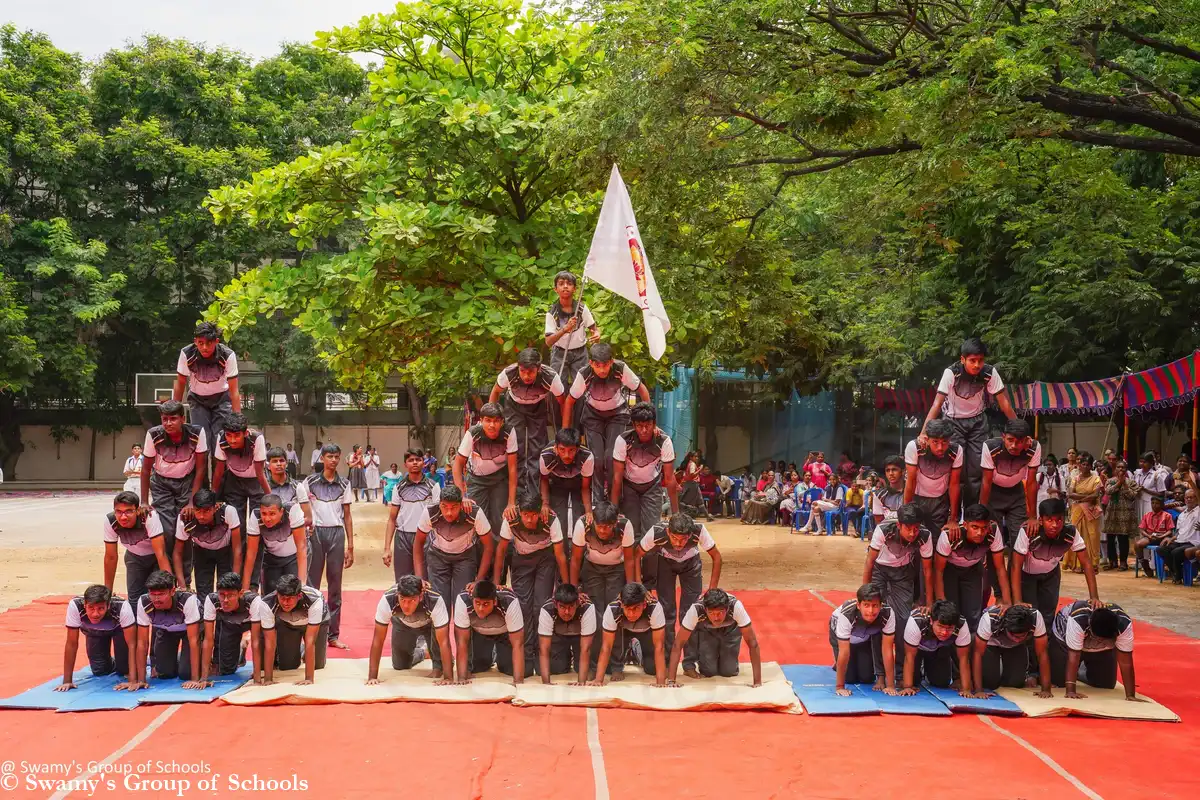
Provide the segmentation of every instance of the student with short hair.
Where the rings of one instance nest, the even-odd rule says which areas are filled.
[[[480,508],[495,539],[504,519],[514,519],[516,514],[516,500],[519,482],[518,442],[515,430],[505,422],[502,409],[495,403],[487,403],[480,408],[480,421],[470,427],[461,440],[453,464],[453,481],[463,495]]]
[[[694,638],[698,672],[701,677],[733,677],[739,675],[739,654],[742,642],[746,643],[750,656],[753,676],[751,686],[756,688],[762,685],[760,647],[749,615],[739,599],[719,588],[711,588],[687,609],[681,620],[679,634],[672,646],[668,671],[668,685],[675,685],[681,657]]]
[[[595,468],[595,460],[591,451],[580,446],[579,432],[572,428],[561,428],[556,433],[554,442],[542,451],[539,457],[540,489],[543,504],[542,513],[547,518],[552,513],[556,515],[565,532],[572,532],[575,521],[589,516],[592,503],[592,492],[591,483]]]
[[[1086,550],[1086,543],[1073,525],[1065,524],[1066,506],[1063,500],[1051,497],[1039,504],[1039,532],[1031,538],[1023,527],[1014,543],[1010,571],[1010,587],[1013,604],[1030,603],[1047,619],[1052,619],[1058,605],[1061,576],[1060,564],[1068,551],[1075,552],[1084,570],[1090,598],[1099,603],[1094,568]]]
[[[200,640],[201,609],[196,594],[176,587],[175,576],[169,571],[157,570],[146,579],[146,593],[137,599],[135,606],[136,621],[138,626],[135,674],[131,674],[127,689],[149,688],[145,671],[148,658],[152,659],[156,678],[179,678],[184,681],[183,688],[192,689],[204,688],[199,681],[201,653]]]
[[[851,693],[844,684],[873,684],[873,689],[892,695],[896,694],[895,673],[895,636],[898,615],[883,600],[883,595],[878,586],[866,582],[859,588],[854,599],[845,601],[833,611],[829,624],[829,639],[833,652],[836,677],[835,691],[840,696],[849,697]]]
[[[118,557],[118,543],[124,546],[127,595],[133,603],[144,592],[146,578],[157,569],[171,570],[165,535],[159,513],[152,508],[140,506],[136,495],[130,492],[121,492],[113,500],[113,511],[106,516],[103,526],[103,540],[105,545],[104,566],[104,586],[111,591],[114,583]]]
[[[323,577],[327,577],[329,586],[328,609],[330,618],[328,629],[328,646],[344,650],[349,649],[340,639],[343,571],[354,565],[353,532],[352,495],[348,481],[340,477],[337,470],[341,457],[340,446],[330,443],[322,448],[322,471],[307,478],[306,486],[313,512],[313,527],[308,554],[309,560],[307,575],[309,582],[319,593]]]
[[[264,655],[261,663],[264,671],[263,683],[273,683],[273,669],[292,670],[304,666],[306,676],[295,685],[309,685],[315,681],[315,671],[325,667],[330,639],[331,614],[320,591],[310,586],[302,585],[295,575],[285,575],[278,580],[275,591],[263,597],[263,603],[267,611],[261,621],[264,643]]]
[[[661,605],[641,583],[632,582],[625,585],[617,599],[608,605],[603,612],[601,626],[603,633],[600,655],[589,685],[603,687],[607,676],[614,682],[624,680],[624,667],[619,657],[627,650],[628,638],[637,641],[643,671],[649,675],[655,675],[655,686],[665,686],[667,678],[665,643],[666,619]],[[618,659],[611,664],[612,670],[609,677],[609,667],[615,651]]]
[[[598,342],[600,333],[592,314],[585,304],[574,299],[578,281],[574,274],[568,271],[560,271],[554,277],[554,290],[558,297],[547,311],[544,330],[546,347],[551,348],[550,367],[561,379],[564,385],[569,386],[577,373],[587,361],[587,344]]]
[[[96,584],[88,587],[81,596],[73,598],[67,605],[65,624],[67,632],[63,663],[63,682],[54,691],[67,691],[76,688],[73,678],[80,634],[84,635],[87,658],[93,676],[103,676],[115,673],[127,679],[136,673],[134,662],[136,651],[136,619],[131,604],[122,598],[114,596],[108,587]]]
[[[1047,643],[1047,629],[1040,611],[1025,605],[1010,606],[992,606],[985,610],[980,619],[973,647],[973,667],[977,696],[985,696],[999,688],[1025,688],[1028,684],[1027,674],[1029,666],[1028,643],[1032,640],[1039,679],[1037,697],[1048,698],[1052,696],[1050,664]]]
[[[894,455],[885,458],[883,474],[884,485],[875,489],[872,493],[871,500],[871,513],[877,526],[887,519],[894,519],[897,510],[904,502],[906,482],[906,464],[903,456]]]
[[[610,496],[613,471],[613,454],[616,438],[630,427],[629,397],[634,393],[641,402],[650,402],[650,393],[638,376],[622,361],[614,359],[611,344],[600,342],[592,346],[587,365],[575,375],[563,407],[563,427],[576,427],[585,437],[589,449],[597,459],[592,491],[592,503]]]
[[[181,402],[186,398],[191,410],[191,423],[204,430],[208,444],[214,444],[230,413],[240,413],[242,409],[237,355],[228,347],[219,343],[220,331],[212,322],[202,322],[196,326],[192,343],[181,349],[177,364],[177,375],[173,386],[172,401]]]
[[[457,644],[457,684],[469,683],[474,675],[489,670],[494,664],[501,673],[512,676],[514,685],[520,685],[532,671],[532,664],[526,663],[524,649],[525,626],[520,602],[515,594],[485,579],[475,582],[471,589],[460,593],[455,600],[454,620]]]
[[[576,586],[571,583],[562,583],[555,590],[553,597],[542,605],[538,613],[538,672],[544,685],[552,684],[552,675],[576,672],[576,679],[570,685],[585,685],[588,679],[589,663],[592,659],[598,622],[595,606],[586,596],[581,596]]]
[[[907,473],[904,497],[904,503],[916,503],[921,510],[931,531],[939,532],[944,528],[948,528],[953,538],[957,538],[960,494],[960,476],[964,461],[963,449],[950,440],[954,429],[947,420],[935,419],[926,426],[924,446],[920,445],[918,440],[910,441],[905,450],[905,460]]]
[[[267,451],[267,479],[268,493],[275,494],[285,507],[298,506],[302,512],[306,527],[311,529],[312,523],[311,505],[307,485],[307,479],[301,480],[291,475],[287,468],[289,462],[283,451],[278,448],[272,448]]]
[[[370,653],[367,685],[378,684],[379,666],[389,625],[392,629],[391,642],[391,663],[394,670],[410,670],[423,660],[424,652],[417,644],[422,637],[428,645],[433,667],[432,677],[438,686],[451,682],[445,679],[445,669],[448,664],[453,678],[453,665],[449,632],[450,618],[442,595],[427,588],[424,582],[415,575],[406,573],[381,597],[375,612],[375,626]]]
[[[1010,587],[1004,559],[1004,546],[1002,537],[988,509],[983,504],[972,504],[964,510],[964,533],[956,542],[951,543],[947,532],[943,531],[938,535],[934,560],[935,598],[953,601],[965,617],[974,632],[982,613],[986,581],[986,564],[990,562],[997,573],[1003,605],[1011,604]]]
[[[535,348],[526,348],[519,353],[517,361],[499,374],[489,396],[489,403],[498,403],[503,394],[506,423],[512,428],[517,440],[519,479],[522,486],[536,486],[539,480],[538,461],[540,454],[547,444],[547,430],[552,418],[549,407],[552,402],[561,407],[565,393],[565,388],[559,376],[541,361],[540,353]]]
[[[418,527],[428,508],[439,504],[442,491],[438,483],[424,474],[424,456],[420,449],[408,449],[404,455],[405,475],[392,489],[388,517],[383,538],[383,561],[386,566],[392,566],[397,583],[405,575],[414,574],[414,548]]]
[[[1067,699],[1087,698],[1077,690],[1077,682],[1081,681],[1096,688],[1111,689],[1116,685],[1118,668],[1127,701],[1146,702],[1145,698],[1137,697],[1133,655],[1134,634],[1132,618],[1117,604],[1081,600],[1065,605],[1054,618],[1049,645],[1053,685],[1065,687]]]
[[[880,589],[884,602],[902,622],[908,618],[913,608],[918,579],[924,588],[922,599],[924,608],[932,607],[934,600],[934,583],[932,568],[934,545],[929,530],[922,525],[923,516],[917,504],[907,503],[898,508],[896,519],[876,527],[869,542],[862,583],[874,585]],[[904,656],[903,637],[896,637],[896,660],[901,663]]]
[[[247,535],[247,547],[244,562],[243,587],[246,591],[260,584],[259,578],[249,571],[261,568],[261,592],[265,595],[274,592],[280,578],[285,575],[296,575],[303,584],[307,580],[308,548],[305,520],[298,504],[285,504],[277,494],[271,493],[262,498],[259,508],[252,512],[246,525]]]
[[[982,485],[979,502],[989,508],[995,521],[1003,525],[1007,534],[1005,546],[1009,548],[1017,533],[1031,519],[1036,528],[1036,508],[1038,488],[1035,476],[1042,459],[1041,444],[1032,438],[1028,423],[1021,419],[1009,419],[1005,426],[1003,436],[986,440],[981,453]]]
[[[904,631],[905,650],[902,687],[897,694],[914,695],[922,679],[932,687],[950,688],[954,675],[954,658],[951,654],[951,646],[957,651],[959,683],[958,692],[963,697],[974,697],[969,659],[972,636],[967,622],[952,602],[939,599],[928,612],[921,609],[915,610],[909,618]]]
[[[190,542],[193,548],[193,556],[197,597],[206,597],[212,592],[218,576],[234,571],[234,565],[242,565],[241,519],[233,506],[218,502],[214,491],[201,488],[194,496],[192,502],[193,511],[190,519],[178,519],[173,560],[178,586],[188,587],[183,565],[184,548]]]
[[[141,477],[140,498],[141,506],[152,506],[160,514],[166,551],[173,552],[178,519],[182,511],[189,506],[191,497],[202,487],[207,476],[207,455],[211,441],[201,426],[184,423],[184,406],[176,400],[169,400],[159,405],[160,425],[151,427],[147,433],[143,453],[144,463]],[[191,548],[184,548],[184,576],[189,577],[191,569]]]
[[[237,511],[240,518],[244,519],[257,507],[262,496],[271,491],[266,477],[267,447],[262,433],[249,429],[245,416],[235,412],[225,420],[224,427],[218,435],[213,449],[215,461],[212,484],[214,492]]]
[[[659,521],[663,514],[662,490],[665,486],[669,500],[671,513],[679,513],[679,488],[674,469],[675,452],[670,437],[657,428],[655,407],[649,402],[640,402],[630,412],[632,428],[617,436],[613,449],[613,467],[611,500],[634,525],[635,535],[641,537]]]
[[[978,502],[981,485],[981,454],[988,435],[988,425],[986,411],[988,397],[993,398],[1007,419],[1012,420],[1016,415],[1004,390],[1004,382],[995,367],[985,362],[989,351],[979,338],[972,337],[961,344],[959,361],[944,370],[918,442],[923,446],[930,424],[941,416],[952,426],[950,433],[955,443],[965,451],[964,474],[964,496],[967,503]]]
[[[134,443],[131,449],[131,455],[125,462],[123,473],[126,479],[122,491],[140,493],[141,475],[144,463],[142,443]]]
[[[551,512],[548,520],[543,518],[541,497],[528,489],[520,498],[518,518],[512,522],[505,520],[502,524],[498,546],[493,563],[493,579],[499,586],[501,574],[512,543],[510,570],[512,590],[520,600],[524,618],[532,621],[543,604],[551,598],[556,583],[567,583],[569,575],[563,534],[557,516]],[[537,653],[538,641],[531,635],[525,641],[527,660],[531,666]]]
[[[429,506],[418,523],[413,549],[414,574],[430,583],[435,592],[444,597],[457,597],[469,584],[482,580],[489,575],[493,563],[494,545],[488,520],[479,506],[467,506],[459,487],[449,484],[441,493],[437,506]]]
[[[204,637],[200,681],[205,686],[211,685],[210,674],[227,675],[235,673],[246,660],[242,642],[245,634],[250,633],[250,642],[261,640],[261,623],[268,611],[259,594],[243,589],[243,577],[236,572],[225,572],[218,578],[215,591],[206,595],[203,605]],[[262,661],[262,652],[253,653],[255,663]]]

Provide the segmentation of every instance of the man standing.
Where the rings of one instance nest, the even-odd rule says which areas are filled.
[[[921,599],[923,608],[932,607],[934,600],[934,582],[931,565],[934,548],[931,534],[922,524],[922,514],[916,504],[903,504],[898,510],[896,519],[876,527],[869,544],[862,583],[879,587],[885,604],[891,608],[900,621],[907,620],[913,608],[919,578],[924,589]],[[896,660],[903,664],[904,642],[902,637],[896,637]]]
[[[444,670],[447,664],[453,669],[449,629],[450,618],[443,596],[425,588],[424,581],[412,574],[406,574],[380,598],[375,615],[375,628],[370,655],[367,685],[377,684],[379,667],[389,623],[392,629],[391,644],[391,663],[394,670],[409,670],[423,659],[424,654],[418,646],[418,639],[423,637],[429,646],[433,669],[432,677],[439,685],[449,682],[444,679]]]
[[[130,457],[126,460],[123,471],[126,480],[122,491],[140,493],[141,477],[143,466],[143,449],[141,443],[136,443],[132,446]]]
[[[957,540],[961,474],[964,463],[963,447],[950,441],[954,429],[948,420],[934,419],[926,427],[923,446],[920,439],[909,442],[904,453],[907,469],[904,499],[905,503],[915,503],[922,511],[930,530],[939,532],[944,528],[948,529],[953,539]]]
[[[442,490],[438,504],[427,508],[418,522],[412,550],[414,575],[429,582],[436,593],[443,597],[456,597],[472,582],[482,581],[492,567],[494,544],[489,523],[481,508],[465,505],[462,493],[457,486],[451,485]]]
[[[524,619],[533,620],[539,608],[551,598],[557,580],[564,584],[569,578],[562,531],[557,517],[552,512],[546,521],[541,514],[541,498],[536,494],[528,490],[520,500],[518,518],[515,522],[504,521],[501,528],[498,549],[494,558],[493,579],[499,586],[500,578],[511,541],[514,552],[511,557],[511,588],[520,601]],[[530,636],[525,641],[528,662],[532,667],[537,649],[537,640]]]
[[[264,683],[272,683],[273,668],[284,670],[297,669],[303,663],[306,676],[295,685],[308,685],[314,682],[315,670],[324,668],[330,639],[331,614],[319,590],[302,584],[296,576],[286,575],[279,579],[275,592],[264,597],[263,602],[268,612],[262,616],[261,626],[265,643],[265,652],[262,663],[265,674]]]
[[[592,346],[588,364],[574,378],[563,407],[563,428],[569,428],[577,420],[575,427],[584,435],[588,448],[597,459],[592,499],[593,504],[611,495],[612,456],[616,438],[629,427],[630,416],[628,401],[631,392],[636,394],[641,402],[650,402],[650,394],[640,379],[624,362],[614,359],[611,345],[601,342]],[[577,414],[575,407],[582,399],[583,403]]]
[[[145,592],[145,581],[153,571],[171,569],[166,546],[166,539],[159,515],[153,508],[139,507],[137,496],[129,492],[121,492],[114,499],[114,511],[106,516],[103,529],[103,540],[105,544],[104,567],[104,586],[112,592],[118,560],[118,542],[125,547],[125,556],[127,595],[133,603]]]
[[[559,298],[550,306],[545,319],[545,343],[551,350],[550,367],[562,379],[564,386],[569,386],[586,361],[586,344],[598,342],[600,333],[592,314],[585,304],[575,301],[574,296],[577,286],[576,276],[568,271],[560,271],[554,278],[554,289]]]
[[[259,508],[252,512],[246,524],[247,542],[243,576],[243,589],[248,590],[259,585],[259,576],[250,572],[261,567],[261,588],[264,595],[274,592],[280,578],[286,575],[296,575],[303,584],[307,579],[308,555],[308,540],[304,516],[298,504],[285,504],[277,494],[271,493],[263,497]]]
[[[141,476],[140,498],[142,506],[152,506],[160,515],[167,553],[173,552],[175,533],[180,512],[187,507],[193,494],[201,488],[207,475],[207,455],[210,441],[202,427],[184,423],[184,407],[180,402],[170,399],[159,406],[161,424],[150,429],[145,440],[143,470]],[[184,575],[189,577],[191,568],[191,548],[184,548]]]
[[[497,403],[487,403],[480,408],[480,422],[470,427],[461,440],[453,464],[453,480],[464,496],[480,507],[494,535],[497,536],[503,519],[515,519],[517,490],[519,481],[518,442],[515,430],[504,421],[503,411]]]
[[[681,655],[687,648],[693,635],[696,639],[698,675],[704,677],[733,677],[739,675],[739,654],[742,642],[746,643],[751,660],[753,676],[751,686],[758,687],[762,685],[760,648],[750,618],[741,601],[719,588],[711,588],[683,614],[679,634],[672,648],[668,670],[668,685],[676,683]]]
[[[183,563],[184,549],[188,542],[192,544],[193,550],[197,596],[203,598],[211,593],[217,579],[243,563],[242,554],[241,520],[233,507],[227,504],[218,504],[215,493],[207,489],[200,489],[193,498],[193,513],[190,520],[178,520],[173,555],[173,563],[179,587],[188,588]]]
[[[612,501],[634,525],[635,534],[640,537],[658,523],[663,514],[662,489],[666,487],[672,515],[679,512],[679,489],[674,470],[675,452],[670,437],[657,429],[655,407],[648,402],[641,402],[634,407],[630,415],[633,427],[617,436],[613,449]]]
[[[476,582],[471,590],[462,592],[456,597],[454,615],[457,644],[457,683],[469,683],[475,674],[487,671],[495,664],[501,673],[512,676],[514,685],[520,685],[531,671],[533,665],[527,665],[524,652],[524,621],[519,600],[513,592],[499,588],[491,581],[481,580]]]
[[[242,408],[238,376],[238,363],[236,355],[229,347],[218,343],[220,331],[213,323],[203,322],[195,327],[193,343],[181,349],[177,364],[177,373],[171,398],[179,403],[183,401],[187,389],[187,401],[190,407],[192,424],[204,430],[208,444],[214,443],[230,413],[240,413]]]
[[[341,478],[337,471],[341,456],[340,446],[330,443],[322,448],[322,472],[307,478],[307,489],[312,508],[314,526],[309,548],[308,578],[315,589],[320,592],[323,575],[327,576],[329,584],[329,609],[328,646],[344,650],[350,648],[339,641],[342,598],[342,585],[343,571],[352,567],[354,562],[352,511],[349,507],[353,501],[348,481]]]
[[[407,475],[393,488],[383,542],[383,561],[386,566],[392,566],[397,583],[405,575],[414,574],[414,547],[419,523],[429,507],[437,505],[440,501],[441,491],[438,483],[424,474],[424,457],[420,450],[410,449],[405,452],[404,463]]]
[[[314,448],[310,455],[311,469],[313,474],[320,472],[323,468],[321,457],[323,448],[322,442],[317,440]]]
[[[505,418],[517,437],[520,482],[522,486],[536,485],[538,472],[537,463],[539,455],[547,443],[546,435],[551,419],[548,406],[551,397],[561,407],[565,390],[560,377],[541,362],[541,356],[535,348],[527,348],[519,353],[518,360],[500,373],[490,393],[489,403],[497,403],[503,393],[506,397]]]
[[[598,625],[595,605],[585,597],[581,597],[576,585],[564,582],[558,586],[552,599],[542,605],[538,614],[539,672],[543,684],[552,684],[552,675],[570,673],[573,666],[577,677],[571,685],[586,685],[589,665],[594,647],[594,638]]]
[[[286,444],[286,451],[285,455],[286,461],[286,472],[288,476],[294,480],[298,477],[299,461],[298,453],[293,449],[293,445],[290,442]]]
[[[572,531],[575,521],[590,515],[591,499],[591,483],[595,465],[593,454],[589,450],[579,447],[579,434],[573,428],[561,428],[556,434],[554,444],[542,451],[539,458],[540,484],[544,518],[548,518],[551,513],[555,514],[566,531]]]
[[[63,683],[55,691],[68,691],[76,687],[73,678],[80,633],[85,637],[85,648],[92,676],[104,676],[115,672],[128,680],[129,676],[135,674],[133,656],[136,652],[136,624],[133,609],[129,602],[113,595],[107,587],[93,584],[87,588],[82,596],[74,598],[68,603],[65,624],[67,631],[63,665]]]
[[[1186,558],[1186,552],[1200,544],[1200,507],[1195,489],[1188,489],[1185,494],[1185,510],[1181,512],[1175,523],[1174,532],[1159,543],[1159,552],[1176,585],[1183,583],[1183,565]]]

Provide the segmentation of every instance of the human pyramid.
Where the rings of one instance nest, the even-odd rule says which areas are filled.
[[[576,299],[577,278],[565,271],[554,278],[557,299],[546,315],[545,341],[552,354],[548,366],[532,347],[500,373],[476,424],[464,433],[453,462],[453,483],[444,488],[425,474],[425,453],[407,450],[404,476],[393,490],[383,552],[397,579],[379,601],[365,682],[376,683],[390,628],[391,667],[407,671],[429,655],[434,682],[460,685],[494,666],[518,684],[535,673],[548,685],[555,675],[571,675],[577,685],[622,680],[626,663],[639,665],[660,687],[677,685],[680,662],[688,679],[738,675],[741,643],[748,645],[755,687],[762,685],[759,645],[746,607],[719,586],[722,556],[707,528],[680,511],[672,439],[659,429],[649,391],[604,341],[588,308]],[[276,670],[305,669],[299,684],[314,683],[330,648],[349,649],[340,639],[343,570],[355,562],[350,484],[339,475],[340,447],[326,443],[313,474],[300,481],[289,477],[286,451],[267,446],[241,413],[237,358],[211,323],[201,323],[180,354],[172,399],[159,405],[161,423],[147,432],[139,493],[120,492],[104,522],[104,580],[68,603],[62,691],[70,690],[81,632],[93,675],[121,674],[120,690],[142,690],[154,679],[182,678],[184,689],[206,689],[213,676],[235,673],[250,651],[255,684],[273,684]],[[119,550],[124,547],[127,600],[112,594]],[[713,561],[705,591],[701,550]],[[673,514],[662,522],[664,489]],[[560,420],[552,444],[546,430]]]

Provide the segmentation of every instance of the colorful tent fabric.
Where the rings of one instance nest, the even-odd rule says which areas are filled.
[[[1196,367],[1198,351],[1166,365],[1156,367],[1126,376],[1123,394],[1123,404],[1127,414],[1150,410],[1157,410],[1190,402],[1197,392]]]
[[[1099,414],[1110,413],[1118,401],[1122,380],[1120,376],[1100,380],[1066,383],[1035,382],[1011,387],[1014,408],[1021,414]]]
[[[875,409],[889,411],[897,411],[910,415],[925,414],[933,403],[936,392],[934,388],[918,389],[894,389],[876,386],[875,391]]]

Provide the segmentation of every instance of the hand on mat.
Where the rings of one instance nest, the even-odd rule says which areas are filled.
[[[913,696],[917,694],[917,689],[913,687],[906,687],[898,690],[894,693],[898,696]]]
[[[456,685],[456,681],[450,679],[444,678],[440,678],[433,681],[433,686],[439,686]]]
[[[511,523],[515,522],[519,516],[518,506],[514,503],[506,506],[503,513],[503,518]]]
[[[65,692],[78,687],[72,682],[64,682],[64,683],[54,688],[54,691],[59,692]]]
[[[212,681],[205,679],[187,681],[182,684],[182,689],[195,690],[201,690],[212,686],[213,685]]]
[[[295,682],[294,685],[300,686],[313,685],[315,681],[307,679],[303,679]]]
[[[149,688],[148,682],[142,681],[130,681],[128,682],[121,682],[114,686],[114,690],[119,691],[136,691]]]
[[[371,686],[378,685],[382,682],[378,677],[370,678],[370,677],[365,681],[365,685]]]
[[[602,676],[591,680],[589,680],[586,685],[596,687],[601,687],[605,685],[605,678]]]
[[[757,682],[752,681],[750,685],[751,688],[759,688],[763,685],[761,681]]]
[[[1048,689],[1044,690],[1040,689],[1034,693],[1034,696],[1041,699],[1048,699],[1053,697],[1052,691]]]
[[[674,680],[668,680],[665,685],[666,687],[671,688],[680,688],[680,684]]]
[[[984,690],[973,692],[966,692],[960,691],[959,695],[965,698],[972,699],[985,700],[993,696],[992,692]]]
[[[1088,695],[1084,694],[1072,689],[1068,688],[1065,692],[1065,697],[1068,699],[1086,699]]]
[[[273,685],[278,682],[273,678],[275,677],[268,678],[264,676],[262,677],[256,677],[253,681],[254,685],[259,686],[264,686]]]
[[[354,550],[352,545],[347,545],[345,549],[345,555],[344,568],[348,569],[354,565]]]
[[[899,692],[894,688],[886,687],[881,690],[887,695],[890,696],[898,696]]]
[[[885,683],[884,678],[881,676],[876,679],[876,680],[872,687],[872,691],[883,691]]]
[[[835,694],[841,697],[848,697],[852,695],[852,691],[844,687],[839,688],[835,688]]]

